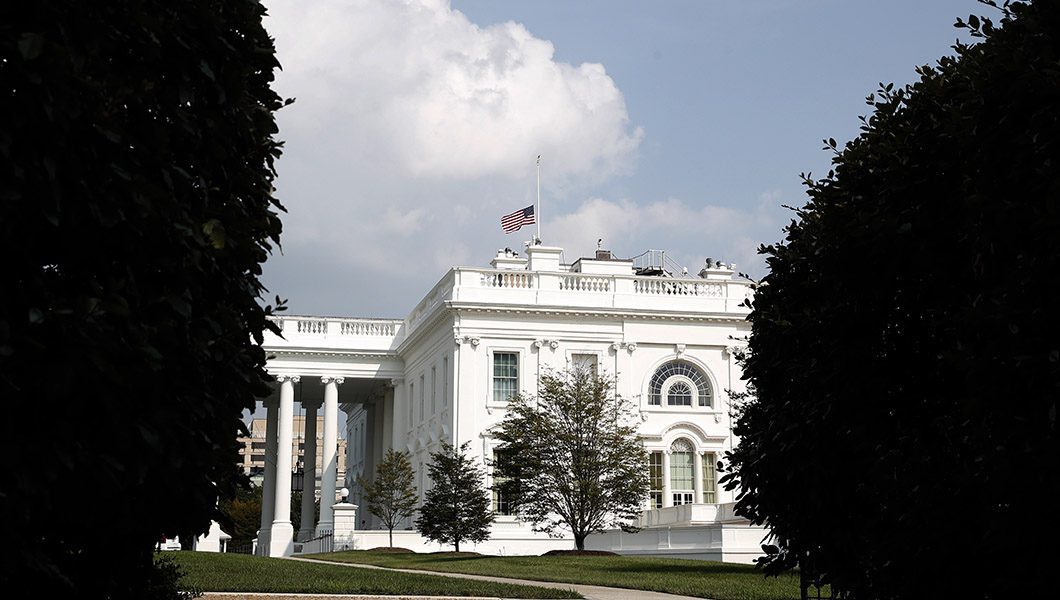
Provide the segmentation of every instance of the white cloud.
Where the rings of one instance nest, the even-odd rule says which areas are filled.
[[[546,154],[556,180],[605,177],[629,170],[643,132],[630,126],[623,96],[602,65],[588,63],[576,66],[554,61],[552,43],[534,37],[524,26],[511,22],[484,27],[477,26],[443,0],[351,0],[307,3],[288,0],[268,0],[270,17],[265,24],[275,36],[283,68],[276,81],[281,94],[298,98],[282,115],[287,134],[316,134],[330,131],[349,159],[385,165],[386,170],[406,176],[436,179],[472,179],[485,176],[520,177],[536,154]]]
[[[630,123],[622,94],[601,64],[572,65],[554,61],[552,43],[535,37],[524,26],[511,22],[484,27],[473,24],[445,0],[330,0],[326,2],[267,0],[266,27],[275,38],[279,63],[275,88],[280,95],[297,101],[276,114],[285,151],[278,164],[277,194],[289,211],[284,217],[283,254],[274,256],[265,267],[266,284],[280,295],[290,297],[293,312],[344,312],[361,315],[402,316],[419,298],[400,295],[411,289],[423,294],[450,265],[485,265],[497,247],[522,243],[500,232],[499,217],[534,201],[535,156],[542,154],[544,195],[560,195],[631,171],[643,133]]]

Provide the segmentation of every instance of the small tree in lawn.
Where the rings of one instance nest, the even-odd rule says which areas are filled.
[[[365,491],[364,500],[370,513],[378,517],[388,529],[389,537],[389,546],[393,547],[392,531],[401,520],[414,514],[416,501],[416,487],[413,482],[414,476],[409,459],[409,453],[401,451],[396,453],[391,447],[384,457],[376,466],[374,482],[369,482],[358,476],[358,482]]]
[[[461,444],[459,450],[443,441],[442,452],[431,452],[431,461],[427,468],[434,486],[427,492],[424,505],[420,510],[421,517],[416,521],[417,530],[425,537],[433,541],[450,544],[459,552],[461,541],[481,542],[489,538],[489,527],[493,520],[489,496],[484,486],[484,472],[466,455],[468,443]]]
[[[637,436],[630,405],[612,393],[613,381],[585,369],[575,369],[541,375],[538,397],[520,395],[512,398],[497,438],[503,441],[504,459],[495,463],[495,474],[504,480],[499,489],[513,504],[516,511],[533,523],[534,529],[552,535],[559,529],[568,529],[573,533],[577,549],[584,550],[584,539],[590,534],[615,526],[631,530],[629,522],[639,514],[649,489],[647,455]]]

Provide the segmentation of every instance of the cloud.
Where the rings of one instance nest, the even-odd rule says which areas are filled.
[[[583,192],[585,188],[632,171],[644,133],[631,123],[622,93],[601,64],[573,65],[555,61],[552,42],[534,37],[523,25],[509,22],[480,28],[444,0],[330,0],[326,2],[267,0],[266,27],[274,37],[282,70],[276,73],[276,92],[297,101],[276,114],[285,151],[278,164],[277,194],[289,211],[283,216],[282,254],[274,255],[265,266],[264,281],[272,292],[291,299],[292,313],[355,314],[365,316],[403,316],[419,299],[410,289],[424,294],[450,265],[486,265],[496,248],[521,243],[500,231],[499,217],[535,201],[535,157],[542,153],[543,195]]]
[[[546,154],[556,179],[603,178],[630,171],[643,131],[631,127],[623,96],[602,65],[590,63],[575,66],[554,61],[552,43],[534,37],[523,25],[510,22],[480,28],[443,0],[344,0],[314,3],[268,0],[267,28],[275,35],[283,69],[276,81],[281,94],[298,98],[283,114],[284,134],[328,136],[350,160],[384,165],[386,171],[415,178],[468,180],[486,176],[521,177],[536,154]]]

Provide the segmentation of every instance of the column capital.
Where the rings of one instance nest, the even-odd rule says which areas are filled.
[[[404,384],[404,379],[400,378],[391,378],[389,381],[390,386],[396,388],[400,387]]]
[[[478,346],[480,342],[480,338],[472,336],[464,335],[465,336],[456,335],[454,338],[454,343],[458,346],[462,344],[470,344],[473,348]]]
[[[318,409],[322,406],[323,400],[322,398],[315,398],[307,399],[303,398],[300,403],[304,409]]]
[[[330,383],[334,383],[337,385],[342,385],[344,382],[344,377],[338,376],[321,376],[321,383],[325,385]]]
[[[286,383],[284,382],[299,383],[300,381],[300,375],[279,374],[274,376],[278,383]]]

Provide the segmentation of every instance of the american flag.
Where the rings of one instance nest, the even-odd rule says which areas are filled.
[[[505,233],[510,233],[518,230],[524,225],[530,225],[535,224],[534,206],[532,205],[501,218],[501,226]]]

